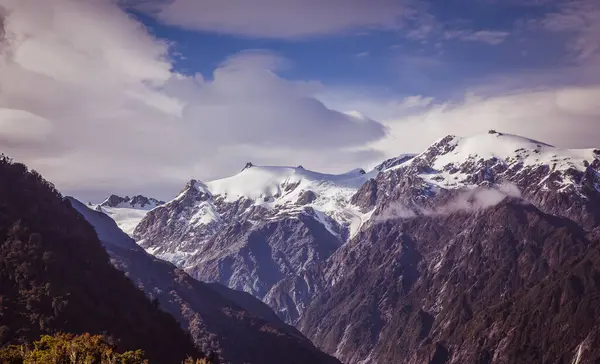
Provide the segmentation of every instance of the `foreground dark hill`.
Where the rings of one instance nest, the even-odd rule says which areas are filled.
[[[340,363],[335,359],[320,351],[296,329],[283,323],[268,306],[247,293],[232,290],[218,284],[208,284],[196,280],[172,264],[154,257],[147,253],[128,236],[118,228],[115,222],[106,214],[91,209],[73,198],[68,198],[73,207],[83,215],[95,228],[101,241],[110,255],[113,265],[125,272],[132,281],[149,296],[158,301],[162,309],[172,314],[192,335],[194,341],[206,352],[218,352],[223,363],[243,364],[281,363],[298,364],[309,363],[313,364]]]
[[[12,343],[31,342],[42,334],[60,332],[104,334],[111,337],[121,350],[143,349],[153,363],[179,363],[189,355],[195,356],[199,354],[189,337],[172,317],[159,309],[119,271],[112,266],[92,226],[63,199],[53,186],[36,173],[28,171],[23,164],[13,164],[2,156],[0,165],[0,346]]]

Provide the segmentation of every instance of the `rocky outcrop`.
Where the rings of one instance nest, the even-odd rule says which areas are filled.
[[[303,206],[309,204],[313,202],[317,199],[317,195],[312,191],[310,190],[306,190],[301,193],[300,196],[297,201],[297,204]]]
[[[149,198],[141,195],[137,195],[132,197],[127,196],[123,197],[118,196],[113,194],[109,196],[106,200],[102,202],[99,206],[104,207],[113,207],[111,208],[123,207],[143,209],[151,209],[157,206],[164,204],[165,202],[153,198]]]
[[[400,165],[414,158],[417,155],[411,154],[406,154],[400,156],[391,158],[386,160],[375,167],[374,168],[375,171],[381,172]]]

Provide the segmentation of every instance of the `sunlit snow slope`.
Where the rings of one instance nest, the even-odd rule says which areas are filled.
[[[122,197],[114,195],[111,195],[100,204],[91,206],[91,207],[108,215],[116,222],[120,229],[129,235],[132,236],[134,229],[149,211],[165,203],[154,198],[150,198],[140,195],[132,197]]]

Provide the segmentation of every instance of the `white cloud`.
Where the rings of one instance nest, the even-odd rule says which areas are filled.
[[[129,16],[109,1],[91,0],[72,1],[62,0],[39,1],[35,0],[2,0],[0,3],[8,12],[4,25],[10,35],[14,61],[27,71],[50,77],[62,82],[77,85],[86,84],[105,85],[118,82],[134,83],[140,80],[159,83],[164,81],[170,77],[170,63],[164,58],[167,48],[166,44],[151,37],[140,24],[131,20]],[[51,52],[47,46],[52,46]]]
[[[376,219],[377,222],[383,222],[391,220],[406,219],[424,215],[429,216],[448,215],[457,212],[471,212],[480,210],[484,210],[497,205],[507,198],[521,198],[521,192],[517,186],[511,183],[505,183],[489,188],[470,188],[460,192],[455,197],[445,204],[432,209],[415,206],[408,207],[402,204],[397,203],[393,203],[378,215]]]
[[[361,28],[394,29],[401,25],[403,17],[409,12],[407,0],[302,0],[258,0],[254,1],[238,0],[174,0],[172,1],[157,1],[150,5],[144,3],[145,8],[156,14],[159,19],[167,23],[191,29],[255,37],[280,38],[295,38],[334,33]]]
[[[373,158],[374,151],[362,147],[386,135],[386,128],[370,119],[355,118],[328,108],[313,96],[324,88],[320,83],[289,81],[278,76],[277,71],[286,66],[286,60],[265,52],[244,52],[227,59],[215,70],[212,78],[182,76],[173,72],[171,62],[167,59],[168,45],[150,35],[142,25],[109,0],[0,0],[6,34],[0,54],[0,136],[4,152],[40,171],[63,191],[97,197],[108,192],[136,193],[143,192],[168,197],[176,193],[187,178],[207,179],[235,172],[248,159],[260,164],[263,158],[274,164],[285,163],[300,156],[314,160],[312,167],[332,171],[341,166]],[[266,156],[270,150],[277,150],[275,154]]]
[[[433,211],[423,211],[424,214],[429,215],[445,215],[461,211],[473,211],[486,209],[494,206],[498,204],[508,197],[515,198],[521,198],[521,192],[517,186],[511,183],[506,183],[492,188],[479,188],[471,189],[461,193],[448,203],[445,205],[439,207]]]
[[[383,121],[389,128],[389,137],[373,144],[373,148],[385,150],[388,156],[393,156],[408,152],[421,152],[437,139],[449,134],[465,136],[486,132],[491,128],[499,131],[523,135],[561,147],[570,148],[600,147],[600,105],[597,101],[600,96],[600,85],[588,87],[568,87],[536,91],[523,91],[492,96],[480,96],[476,94],[467,94],[463,102],[436,104],[432,105],[425,110],[406,116],[402,116]]]
[[[186,78],[172,79],[164,89],[169,93],[178,92],[177,96],[186,102],[184,110],[184,119],[188,121],[188,131],[194,131],[200,134],[209,133],[211,145],[244,144],[266,147],[282,147],[317,150],[343,148],[349,146],[362,145],[385,136],[385,128],[380,124],[370,119],[352,117],[340,112],[330,109],[312,96],[324,87],[318,82],[291,82],[281,78],[266,66],[280,64],[278,57],[262,52],[244,52],[230,58],[215,70],[212,81],[200,81]],[[186,93],[177,91],[183,89],[190,91]]]

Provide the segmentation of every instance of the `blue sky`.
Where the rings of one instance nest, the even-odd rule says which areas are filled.
[[[437,139],[449,134],[468,136],[492,129],[523,135],[565,148],[599,147],[600,131],[600,1],[592,0],[185,0],[0,0],[0,15],[5,36],[0,41],[0,141],[4,152],[44,174],[65,193],[97,201],[109,194],[145,194],[164,199],[172,197],[192,178],[206,181],[234,174],[249,160],[257,165],[299,165],[322,172],[341,173],[358,167],[369,168],[392,156],[421,152]]]
[[[175,70],[187,74],[200,73],[210,79],[213,70],[230,55],[249,49],[255,49],[272,51],[290,61],[290,66],[279,73],[290,80],[317,80],[329,86],[355,88],[377,93],[386,93],[398,97],[421,94],[444,99],[461,96],[467,88],[475,86],[490,77],[527,72],[540,72],[566,66],[573,62],[566,49],[570,36],[545,32],[538,27],[522,25],[528,22],[542,19],[559,8],[559,2],[534,2],[475,0],[446,1],[438,0],[419,3],[418,12],[398,29],[379,29],[355,27],[328,34],[312,34],[299,37],[285,38],[225,33],[214,31],[188,29],[164,23],[149,15],[134,12],[155,36],[171,41]],[[476,32],[488,32],[498,34],[497,40],[487,39]],[[432,28],[427,32],[419,36],[410,34],[428,26]]]

